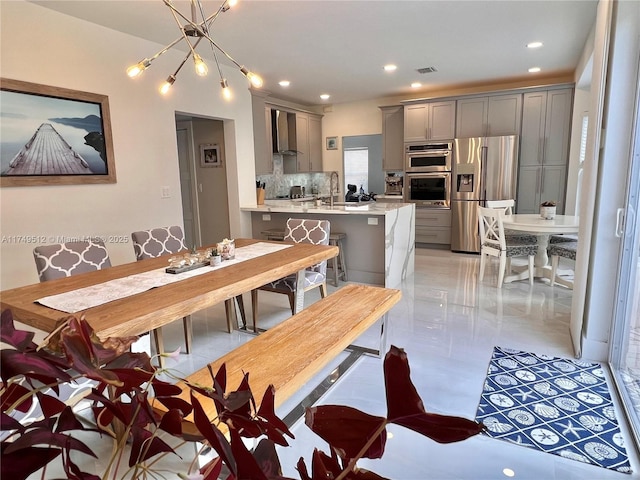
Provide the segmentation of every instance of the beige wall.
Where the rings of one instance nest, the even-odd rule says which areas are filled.
[[[113,265],[134,261],[133,249],[128,238],[131,232],[144,227],[182,223],[175,126],[175,111],[223,120],[232,236],[250,235],[250,216],[245,220],[239,211],[240,204],[255,205],[255,192],[251,100],[246,80],[237,70],[224,69],[235,96],[233,102],[227,103],[220,98],[215,78],[203,80],[186,68],[181,72],[170,96],[161,99],[157,87],[182,59],[183,54],[169,51],[137,80],[131,80],[125,74],[126,67],[158,51],[162,46],[95,25],[22,1],[0,3],[0,76],[13,79],[103,94],[109,97],[117,175],[117,184],[0,188],[0,231],[5,241],[0,245],[0,289],[38,282],[32,255],[33,243],[11,240],[19,236],[37,236],[56,240],[61,237],[98,235],[106,238]],[[160,198],[163,185],[170,188],[171,198]]]

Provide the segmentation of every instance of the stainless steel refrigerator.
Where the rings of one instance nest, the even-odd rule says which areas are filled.
[[[451,251],[478,253],[480,249],[479,228],[477,214],[477,205],[484,206],[486,200],[515,199],[518,161],[518,136],[510,136],[462,138],[455,139],[452,170],[451,203],[452,218]]]

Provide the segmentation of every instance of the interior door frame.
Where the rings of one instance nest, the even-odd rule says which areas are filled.
[[[201,236],[200,213],[199,203],[197,193],[197,171],[195,167],[196,152],[195,151],[192,125],[190,121],[182,120],[176,122],[176,133],[180,130],[185,130],[187,138],[187,147],[186,149],[187,155],[186,159],[179,158],[179,162],[186,162],[188,166],[190,177],[190,195],[194,229],[192,233],[194,240],[194,244],[198,245],[202,245]]]

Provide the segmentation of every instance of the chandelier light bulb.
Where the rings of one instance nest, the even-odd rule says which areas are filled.
[[[242,72],[255,88],[260,88],[263,86],[263,82],[262,78],[258,75],[248,70],[246,67],[243,66],[240,68],[241,74]]]
[[[200,76],[206,76],[208,73],[208,68],[206,64],[202,59],[200,55],[196,53],[193,54],[193,55],[196,74]]]
[[[132,66],[128,67],[126,71],[127,75],[131,78],[135,78],[139,76],[150,64],[150,60],[145,58],[145,59]]]
[[[226,79],[222,79],[220,83],[220,84],[222,88],[222,95],[225,100],[230,101],[232,98],[232,93],[230,88],[229,87]]]
[[[167,79],[161,86],[159,90],[162,95],[166,95],[169,91],[177,78],[173,75],[170,75]]]

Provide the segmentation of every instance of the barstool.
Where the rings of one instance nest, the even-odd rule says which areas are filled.
[[[344,233],[340,232],[331,232],[329,239],[329,244],[339,247],[339,254],[331,259],[330,263],[333,273],[334,284],[337,288],[339,278],[347,282],[347,271],[344,250],[343,241],[348,236]]]
[[[338,280],[341,279],[347,282],[347,272],[343,241],[346,239],[347,235],[341,232],[331,232],[329,239],[329,244],[339,248],[339,254],[328,262],[328,267],[332,269],[333,275],[333,282],[336,287],[338,286]],[[261,231],[261,233],[267,240],[276,241],[281,241],[284,239],[285,233],[283,229],[273,228],[265,230]]]

